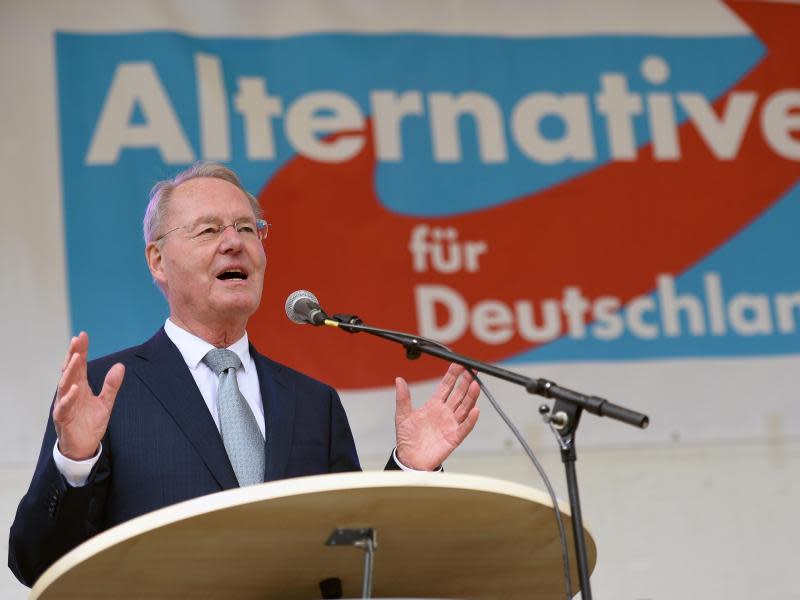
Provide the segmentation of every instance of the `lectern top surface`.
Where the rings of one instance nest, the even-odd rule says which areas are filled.
[[[372,527],[377,533],[373,588],[373,597],[502,598],[563,598],[563,583],[558,533],[550,499],[544,492],[519,484],[485,477],[442,473],[368,472],[327,475],[290,479],[207,495],[144,515],[98,535],[66,555],[45,572],[31,591],[31,598],[278,598],[282,600],[319,598],[319,582],[330,577],[340,577],[346,598],[360,595],[363,553],[351,547],[330,547],[323,544],[335,528]],[[588,535],[590,565],[595,565],[595,547]],[[566,520],[570,520],[567,506],[559,506]]]

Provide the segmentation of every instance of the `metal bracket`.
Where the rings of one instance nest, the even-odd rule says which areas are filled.
[[[364,550],[365,554],[364,561],[364,571],[362,585],[362,598],[372,598],[372,585],[374,561],[374,553],[377,546],[377,532],[371,528],[336,528],[329,536],[325,543],[328,546],[352,546]]]

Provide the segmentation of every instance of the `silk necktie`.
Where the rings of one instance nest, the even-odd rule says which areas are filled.
[[[253,485],[264,481],[265,461],[265,442],[252,411],[238,388],[236,370],[242,365],[239,357],[232,350],[215,348],[207,353],[203,361],[219,378],[217,401],[220,429],[224,445],[240,486]]]

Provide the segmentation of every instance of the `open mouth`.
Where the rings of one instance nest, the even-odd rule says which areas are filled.
[[[242,281],[247,279],[247,273],[241,270],[237,269],[229,269],[231,270],[226,270],[217,275],[217,279],[225,281],[230,280],[235,280]]]

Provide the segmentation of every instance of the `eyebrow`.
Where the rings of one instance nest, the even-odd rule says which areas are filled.
[[[223,221],[220,217],[213,215],[207,215],[209,214],[198,217],[194,220],[188,225],[191,229],[201,224],[210,223],[220,223]],[[240,216],[235,218],[234,218],[233,222],[237,222],[249,220],[253,222],[257,222],[257,218],[254,216]]]

